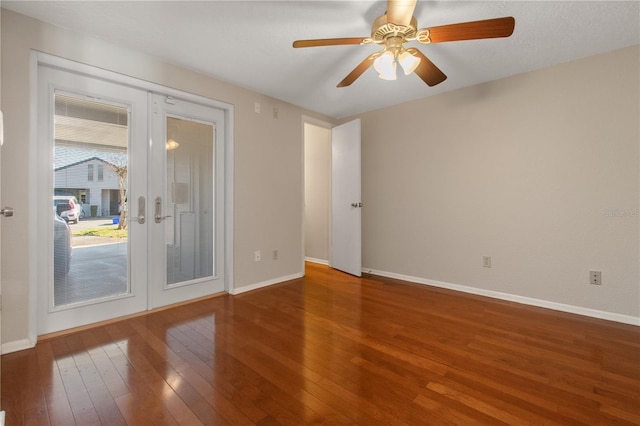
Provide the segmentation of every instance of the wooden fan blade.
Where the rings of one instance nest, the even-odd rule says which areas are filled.
[[[357,38],[342,38],[320,39],[302,40],[298,40],[293,42],[293,48],[316,47],[322,46],[345,45],[353,45],[362,44],[366,37],[359,37]]]
[[[437,43],[455,41],[480,39],[508,37],[513,33],[515,25],[515,19],[512,17],[499,18],[477,21],[447,25],[429,28],[429,39],[431,43]]]
[[[420,63],[414,72],[429,86],[434,86],[446,80],[447,76],[434,64],[420,51],[414,48],[408,48],[407,52],[421,59]]]
[[[350,85],[366,71],[370,67],[371,67],[378,53],[374,53],[366,58],[349,73],[336,87],[345,87]]]
[[[411,22],[416,4],[417,0],[387,0],[387,22],[393,23],[399,25],[408,26]]]

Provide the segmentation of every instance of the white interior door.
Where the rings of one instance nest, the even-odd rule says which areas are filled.
[[[150,264],[150,308],[171,304],[224,291],[224,173],[224,111],[215,108],[160,95],[151,95],[152,119],[149,189],[150,198],[149,237],[149,252],[154,260]]]
[[[361,126],[360,119],[332,128],[332,238],[331,267],[359,277],[362,269],[361,260]]]

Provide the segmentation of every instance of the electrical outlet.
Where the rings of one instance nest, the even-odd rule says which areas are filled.
[[[602,285],[602,282],[601,271],[589,271],[589,281],[591,285]]]
[[[491,256],[483,256],[483,267],[487,268],[491,268]]]
[[[254,102],[254,109],[255,113],[261,113],[261,106],[259,102]]]
[[[259,251],[255,251],[255,262],[260,262],[261,260],[261,252]]]
[[[274,260],[278,260],[278,250],[273,250],[272,255],[272,259]]]

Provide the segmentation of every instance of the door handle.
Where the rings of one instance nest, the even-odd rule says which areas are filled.
[[[6,217],[12,217],[14,213],[14,211],[12,207],[6,207],[1,209],[0,210],[0,215],[2,215]]]
[[[162,216],[162,202],[161,197],[156,197],[155,202],[155,214],[154,218],[156,223],[161,223],[161,221],[172,216],[168,215]]]
[[[145,197],[141,196],[138,199],[138,216],[131,218],[137,220],[137,221],[140,225],[145,223]]]

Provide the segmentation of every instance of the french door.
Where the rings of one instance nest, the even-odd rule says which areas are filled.
[[[164,96],[112,81],[41,65],[38,69],[38,206],[38,234],[42,236],[38,254],[38,335],[143,311],[157,307],[224,291],[224,250],[223,239],[224,143],[224,112],[212,107]]]
[[[153,93],[150,100],[152,111],[152,124],[149,163],[149,228],[149,255],[159,262],[151,261],[150,266],[165,263],[165,267],[149,267],[150,291],[149,304],[151,308],[200,297],[224,290],[224,240],[223,236],[224,228],[222,209],[224,201],[224,145],[217,142],[224,140],[224,115],[221,110]]]

